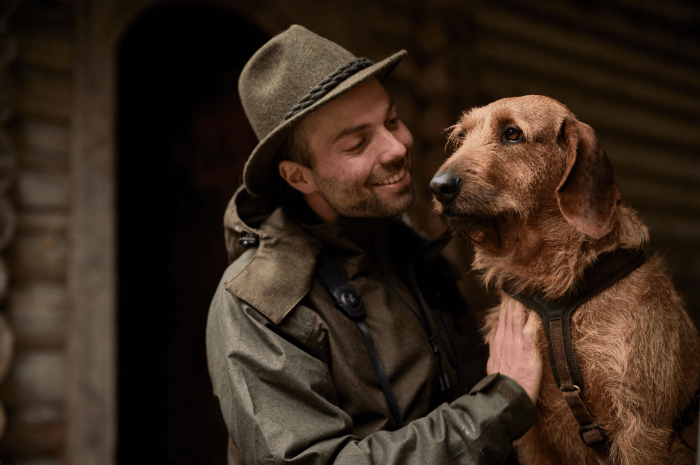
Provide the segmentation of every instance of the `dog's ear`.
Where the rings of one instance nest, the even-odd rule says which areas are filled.
[[[566,153],[566,166],[564,174],[556,192],[560,210],[565,219],[580,232],[592,238],[601,238],[612,230],[620,194],[613,175],[612,166],[606,154],[598,142],[591,127],[567,116],[561,126],[558,141],[563,147]]]

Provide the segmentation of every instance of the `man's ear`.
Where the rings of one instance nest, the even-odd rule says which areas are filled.
[[[310,169],[290,160],[281,160],[278,166],[280,176],[292,187],[304,194],[311,194],[316,191],[315,183]]]

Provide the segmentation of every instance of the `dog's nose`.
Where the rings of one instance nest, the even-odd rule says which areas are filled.
[[[430,188],[439,202],[443,203],[450,202],[456,197],[460,190],[462,183],[461,178],[450,172],[442,172],[444,173],[439,173],[434,176],[430,183]]]

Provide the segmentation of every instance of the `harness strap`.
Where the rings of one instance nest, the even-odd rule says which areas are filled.
[[[577,291],[565,297],[553,300],[545,298],[541,292],[529,293],[524,292],[514,293],[508,284],[504,285],[504,291],[536,312],[541,318],[548,341],[550,365],[555,379],[573,415],[580,425],[579,434],[584,444],[594,450],[600,462],[604,464],[609,463],[608,438],[596,423],[585,398],[583,381],[571,341],[571,318],[576,309],[586,301],[629,274],[644,263],[645,257],[642,251],[634,251],[621,249],[601,256],[597,263],[585,272]]]
[[[347,317],[354,321],[358,327],[368,351],[372,365],[386,400],[395,423],[400,427],[405,426],[399,407],[385,371],[379,358],[369,330],[363,321],[366,311],[361,297],[346,280],[341,269],[332,258],[322,255],[319,258],[318,273],[337,309],[344,313]]]
[[[550,329],[551,342],[555,360],[560,379],[560,388],[563,396],[579,425],[579,435],[584,444],[594,450],[601,464],[610,464],[607,443],[607,437],[601,429],[595,425],[595,420],[589,409],[579,386],[573,383],[564,348],[564,340],[561,320],[550,320]]]

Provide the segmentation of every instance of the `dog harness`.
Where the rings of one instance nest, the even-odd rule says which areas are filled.
[[[608,438],[595,421],[585,397],[584,385],[571,340],[571,318],[576,309],[594,296],[629,274],[645,262],[645,257],[642,251],[620,249],[613,252],[602,255],[597,263],[585,272],[577,292],[558,299],[545,299],[541,292],[530,293],[526,292],[514,293],[508,284],[504,285],[504,291],[536,312],[542,320],[549,346],[549,359],[554,378],[575,418],[580,425],[579,434],[584,444],[594,450],[601,463],[609,463]]]

